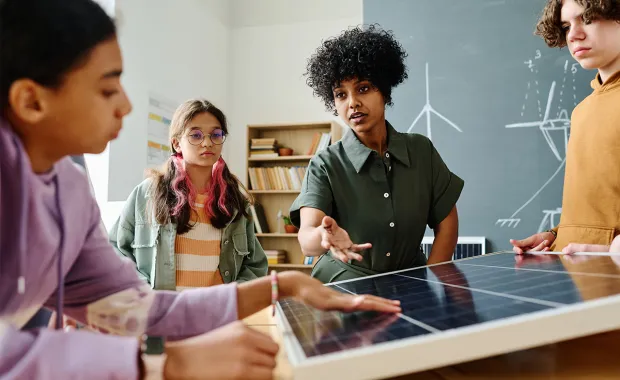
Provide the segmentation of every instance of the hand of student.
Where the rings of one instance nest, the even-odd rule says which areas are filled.
[[[518,254],[522,254],[528,251],[549,251],[549,247],[555,240],[555,235],[550,232],[541,232],[533,235],[525,239],[521,240],[517,240],[511,239],[510,242],[513,246],[513,251]]]
[[[282,293],[282,297],[292,297],[308,305],[321,310],[335,310],[347,312],[358,311],[374,311],[390,313],[397,313],[401,311],[399,300],[391,300],[371,295],[353,295],[336,291],[324,285],[319,281],[307,275],[294,271],[290,271],[279,274]]]
[[[571,243],[562,249],[562,253],[568,255],[573,254],[577,252],[610,252],[610,246],[606,245],[581,244],[575,243]]]
[[[279,347],[269,336],[252,329],[241,322],[235,322],[205,334],[181,341],[168,344],[166,348],[166,361],[164,367],[164,379],[169,380],[183,379],[208,380],[234,380],[238,379],[257,380],[269,380],[273,378],[273,371],[276,366],[276,357]]]
[[[340,227],[334,219],[328,216],[325,216],[322,221],[322,238],[321,245],[323,248],[331,251],[333,257],[343,262],[347,262],[353,260],[362,261],[363,257],[358,252],[372,247],[372,244],[368,243],[360,244],[354,244],[351,240],[347,231]]]

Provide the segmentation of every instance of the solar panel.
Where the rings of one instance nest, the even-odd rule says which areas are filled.
[[[620,328],[620,256],[575,256],[569,258],[554,254],[516,256],[511,252],[501,252],[426,267],[411,269],[330,284],[335,290],[353,294],[371,294],[401,301],[402,313],[396,316],[372,312],[343,313],[318,311],[291,299],[280,300],[278,307],[278,323],[283,334],[284,342],[296,379],[374,379],[416,372],[602,332]]]

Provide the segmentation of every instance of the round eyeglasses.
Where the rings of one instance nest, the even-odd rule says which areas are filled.
[[[225,132],[221,129],[214,129],[210,134],[206,134],[199,130],[194,130],[190,132],[187,136],[188,142],[193,145],[198,145],[202,144],[206,136],[208,136],[211,142],[216,145],[221,145],[225,142],[226,138]]]

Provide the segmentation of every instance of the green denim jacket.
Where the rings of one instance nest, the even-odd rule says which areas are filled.
[[[140,277],[150,284],[152,288],[160,290],[176,290],[176,275],[174,247],[176,236],[176,224],[172,223],[163,225],[156,222],[147,209],[150,188],[152,181],[147,179],[135,188],[129,196],[121,214],[109,232],[109,238],[117,253],[130,259],[136,263],[136,268]],[[254,222],[243,216],[225,227],[222,234],[219,270],[225,283],[246,281],[267,275],[268,262],[265,254],[254,232]]]

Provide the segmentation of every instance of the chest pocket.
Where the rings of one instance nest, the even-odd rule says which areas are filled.
[[[159,229],[158,227],[150,225],[144,224],[135,225],[134,232],[134,239],[131,245],[132,248],[137,249],[135,248],[153,247],[156,245]]]
[[[232,241],[233,239],[234,250],[237,255],[246,256],[250,253],[248,249],[247,237],[247,233],[239,233],[234,235],[233,234]]]

